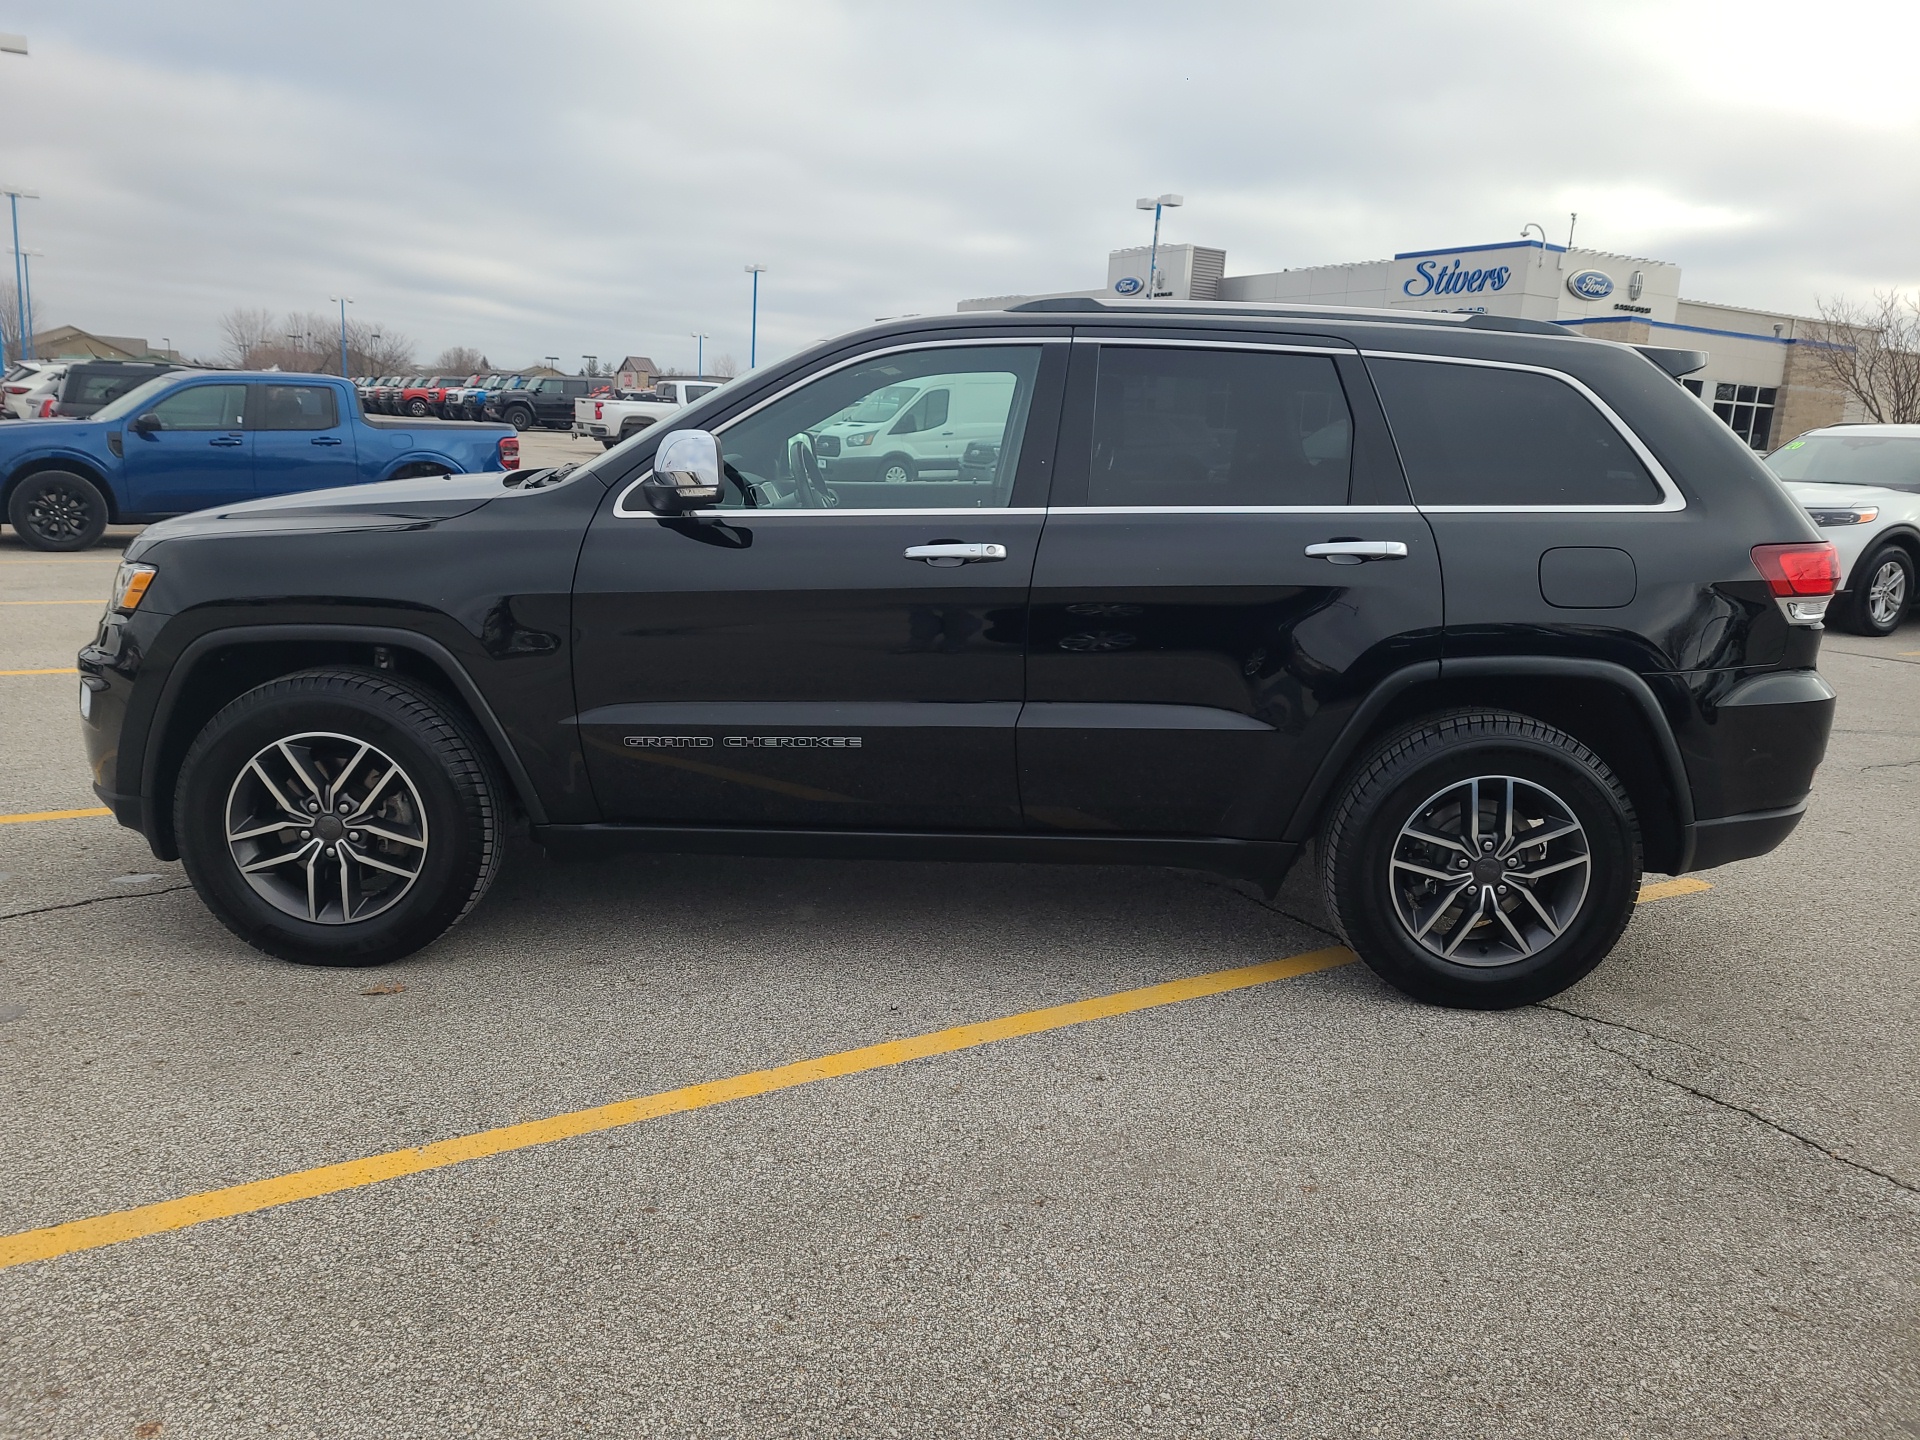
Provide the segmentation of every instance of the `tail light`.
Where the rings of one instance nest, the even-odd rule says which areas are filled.
[[[57,403],[53,397],[45,397],[41,403],[39,414],[39,418],[53,418],[57,416]]]
[[[503,436],[498,442],[498,453],[501,470],[513,470],[520,467],[520,442],[517,436]]]
[[[596,400],[594,403],[594,420],[600,420],[604,418],[604,405],[602,401]]]
[[[21,384],[5,385],[5,393],[19,395],[27,393],[29,387]]]
[[[1829,603],[1842,578],[1836,547],[1830,542],[1799,542],[1756,545],[1751,551],[1753,565],[1769,585],[1786,619],[1792,624],[1806,626],[1818,625],[1823,619]]]

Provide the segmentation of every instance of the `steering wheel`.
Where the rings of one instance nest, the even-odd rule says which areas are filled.
[[[790,438],[788,445],[788,464],[804,503],[811,508],[831,508],[839,506],[839,497],[824,481],[819,473],[811,437],[803,432]]]

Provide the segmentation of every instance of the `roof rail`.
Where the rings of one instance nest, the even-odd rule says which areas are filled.
[[[1310,305],[1279,302],[1199,301],[1126,301],[1084,296],[1065,296],[1030,300],[1007,307],[1009,312],[1205,315],[1380,321],[1402,324],[1467,327],[1567,337],[1568,331],[1548,322],[1480,313],[1392,309],[1377,307]]]

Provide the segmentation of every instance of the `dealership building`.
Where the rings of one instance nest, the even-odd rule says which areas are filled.
[[[1527,240],[1405,252],[1388,259],[1228,276],[1224,251],[1193,245],[1127,248],[1110,253],[1106,286],[1099,290],[1055,292],[1056,296],[1166,299],[1480,312],[1548,321],[1596,338],[1704,351],[1709,361],[1682,381],[1754,449],[1765,451],[1809,429],[1857,417],[1845,397],[1818,372],[1809,318],[1683,298],[1680,267],[1675,263]],[[987,297],[960,302],[960,311],[1000,309],[1041,295]]]

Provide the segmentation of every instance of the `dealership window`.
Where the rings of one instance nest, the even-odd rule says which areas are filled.
[[[1727,423],[1742,440],[1755,450],[1765,450],[1769,444],[1777,395],[1777,388],[1723,383],[1716,383],[1713,404],[1714,413]]]
[[[1682,385],[1696,397],[1704,397],[1704,383],[1701,379],[1682,379]]]
[[[1369,360],[1416,501],[1421,505],[1469,506],[1645,505],[1659,502],[1662,494],[1648,469],[1619,430],[1571,385],[1548,374],[1498,367],[1424,361]]]

